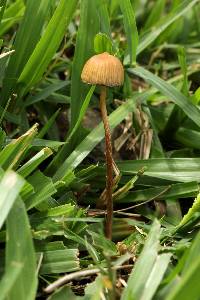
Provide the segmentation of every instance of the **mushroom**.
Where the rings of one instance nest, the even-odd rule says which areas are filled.
[[[82,81],[88,84],[96,85],[100,85],[100,106],[101,114],[104,126],[105,133],[106,155],[107,174],[106,179],[106,197],[107,213],[105,231],[106,237],[110,239],[112,238],[112,230],[113,208],[113,201],[112,197],[113,185],[113,163],[112,150],[111,135],[107,113],[106,104],[106,97],[107,87],[119,86],[123,84],[124,78],[124,70],[120,60],[116,57],[106,52],[99,54],[92,57],[86,62],[83,68],[81,76]]]

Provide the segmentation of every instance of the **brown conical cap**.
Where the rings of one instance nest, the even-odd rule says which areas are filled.
[[[106,52],[100,54],[92,56],[85,64],[82,71],[81,77],[82,81],[86,83],[96,85],[94,84],[109,86],[119,86],[123,84],[124,78],[124,70],[122,64],[118,58]]]

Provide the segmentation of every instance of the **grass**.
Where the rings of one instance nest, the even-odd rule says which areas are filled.
[[[200,293],[199,279],[200,273],[200,226],[199,192],[200,174],[200,107],[200,42],[199,0],[177,0],[173,1],[159,0],[144,1],[138,0],[79,0],[0,0],[0,236],[0,300],[65,299],[100,300],[104,299],[141,300],[198,300]],[[105,204],[101,199],[105,184],[104,132],[99,112],[99,86],[89,86],[81,82],[80,74],[87,59],[93,55],[106,51],[114,54],[123,62],[125,73],[124,87],[109,89],[107,105],[112,136],[115,162],[120,172],[115,180],[113,192],[114,205],[113,240],[106,239],[104,234],[105,220]]]

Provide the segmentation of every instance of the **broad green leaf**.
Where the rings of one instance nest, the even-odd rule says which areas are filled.
[[[132,65],[136,63],[136,57],[138,42],[138,34],[135,17],[135,14],[131,3],[130,0],[122,0],[124,1],[119,0],[119,4],[123,15],[123,19],[124,23],[125,31],[126,34],[128,47],[130,59],[130,65]]]
[[[172,85],[166,82],[162,79],[141,67],[137,67],[132,69],[128,69],[129,74],[134,74],[140,77],[141,77],[150,84],[151,84],[167,97],[180,107],[188,117],[188,118],[192,119],[200,128],[200,111],[198,107],[192,104],[188,98],[181,93]]]
[[[95,36],[94,41],[94,48],[95,52],[99,54],[100,53],[107,52],[111,54],[112,54],[112,47],[113,49],[112,43],[109,37],[104,33],[99,33]]]
[[[71,0],[70,2],[65,0],[60,0],[60,1],[55,12],[47,26],[43,35],[34,50],[32,54],[24,68],[17,82],[24,85],[25,92],[36,83],[40,80],[48,65],[59,46],[64,36],[67,27],[72,17],[76,7],[78,0]]]
[[[20,191],[24,184],[24,182],[23,178],[19,176],[15,173],[12,171],[7,171],[4,175],[0,182],[0,229],[4,223],[9,212],[14,202],[17,198],[20,192]]]
[[[9,270],[13,263],[18,264],[23,267],[12,288],[9,292],[7,296],[8,299],[13,300],[19,299],[22,300],[34,300],[36,296],[37,286],[36,261],[31,232],[24,204],[19,197],[15,202],[8,216],[7,221],[6,233],[7,237],[6,248],[6,269],[5,271]]]

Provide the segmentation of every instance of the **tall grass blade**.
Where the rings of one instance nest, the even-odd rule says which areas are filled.
[[[46,29],[44,34],[35,48],[32,54],[18,80],[18,83],[24,85],[24,93],[37,82],[40,80],[48,65],[59,46],[64,36],[67,27],[73,16],[78,0],[64,1],[66,0],[60,0],[59,4]]]
[[[61,178],[65,175],[67,170],[73,169],[77,167],[83,160],[92,150],[104,137],[103,123],[102,125],[102,123],[99,125],[90,133],[87,136],[75,149],[63,163],[61,167],[57,169],[57,172],[55,173],[54,180],[62,179]],[[110,125],[111,129],[112,129],[118,124],[126,117],[128,113],[132,112],[135,108],[135,104],[134,99],[130,99],[113,112],[109,117]],[[147,95],[147,93],[140,97],[146,99]]]
[[[128,69],[128,73],[134,74],[140,77],[141,77],[150,84],[151,84],[167,97],[170,99],[182,109],[187,116],[191,119],[200,127],[200,111],[197,106],[196,106],[190,102],[188,98],[181,93],[173,86],[162,79],[141,67],[137,67],[132,69]]]
[[[13,46],[15,53],[11,58],[5,73],[5,77],[3,83],[3,88],[1,94],[1,105],[5,105],[14,89],[15,89],[18,78],[26,63],[33,51],[41,35],[41,32],[45,22],[48,14],[48,10],[51,0],[30,0],[26,2],[26,8],[24,16],[19,29],[17,33],[15,41]],[[31,71],[34,73],[34,69]]]
[[[162,255],[158,255],[159,241],[161,231],[159,221],[154,221],[144,246],[143,250],[134,267],[128,280],[128,286],[124,289],[121,300],[131,299],[135,299],[140,300],[144,299],[148,300],[152,299],[153,296],[165,272],[168,265],[170,259],[170,255],[166,254]]]
[[[137,54],[139,54],[143,51],[153,42],[175,21],[182,16],[196,4],[197,4],[199,0],[194,0],[190,1],[186,0],[183,0],[179,6],[175,9],[174,8],[173,12],[166,17],[164,21],[163,19],[160,24],[157,24],[157,28],[148,33],[146,33],[142,36],[140,37],[140,41],[137,50]]]
[[[22,18],[24,13],[25,7],[23,0],[18,0],[15,2],[10,4],[7,8],[4,13],[2,22],[0,28],[0,36],[1,36],[7,32],[10,28]]]
[[[136,23],[135,14],[131,3],[130,0],[122,0],[124,1],[119,1],[120,6],[123,16],[123,18],[125,29],[127,40],[128,47],[130,59],[130,65],[132,65],[136,63],[136,57],[138,42],[138,33]]]
[[[71,127],[73,128],[76,123],[79,116],[80,111],[82,104],[80,99],[85,99],[89,88],[86,84],[82,83],[80,76],[82,71],[83,66],[87,59],[94,54],[93,46],[94,40],[95,35],[99,32],[100,29],[99,20],[97,16],[97,5],[98,1],[94,0],[93,1],[87,0],[82,0],[81,3],[80,24],[77,35],[75,52],[73,62],[72,68],[71,99],[74,99],[71,103]],[[78,135],[73,139],[76,139],[75,145],[77,142]]]
[[[14,202],[18,196],[22,187],[23,187],[24,183],[24,182],[23,178],[19,176],[15,173],[13,171],[9,171],[4,174],[4,175],[1,181],[0,182],[0,228],[1,228],[5,221],[10,210],[11,209]]]
[[[1,25],[1,24],[4,13],[7,1],[8,0],[1,0],[0,3],[0,27]]]
[[[6,271],[13,263],[21,265],[22,269],[19,275],[12,288],[7,295],[8,299],[13,300],[19,299],[22,300],[34,300],[36,295],[37,285],[36,262],[36,258],[34,249],[33,244],[31,232],[29,223],[24,204],[20,198],[18,198],[10,212],[7,219],[7,225],[6,232],[7,236],[6,251]]]

